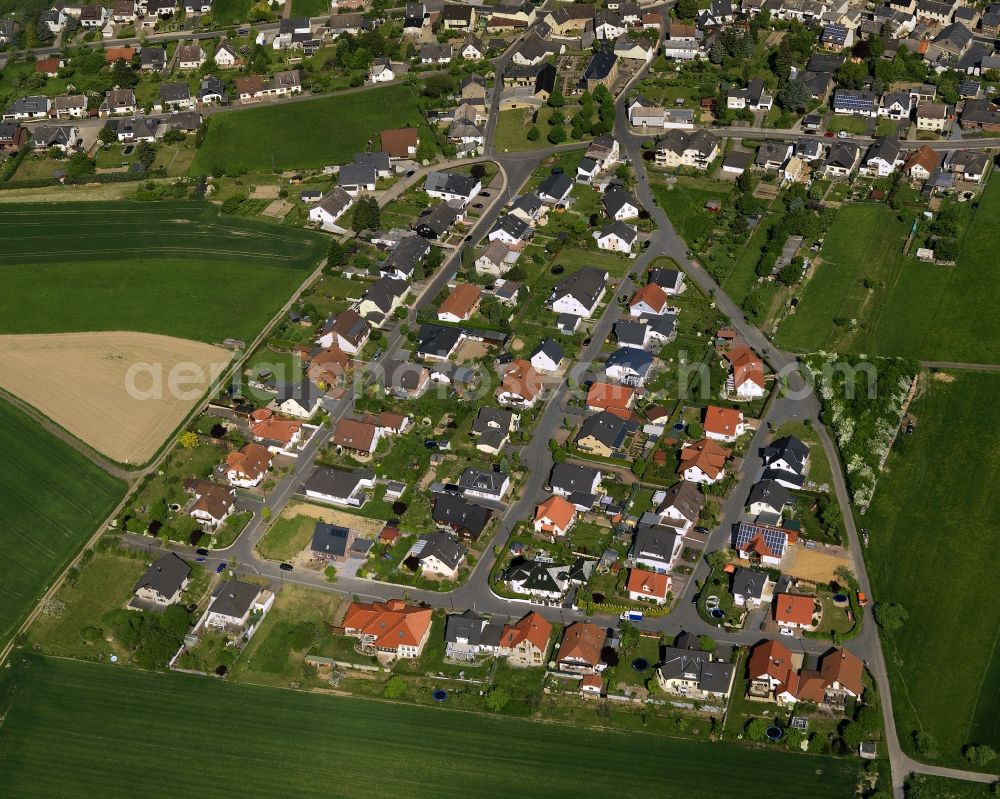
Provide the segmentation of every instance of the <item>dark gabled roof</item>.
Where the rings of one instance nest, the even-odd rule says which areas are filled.
[[[537,194],[533,193],[526,193],[516,198],[512,204],[512,209],[521,210],[529,215],[533,215],[539,211],[543,204]]]
[[[576,438],[578,442],[591,436],[610,449],[620,449],[627,437],[638,428],[637,422],[625,420],[615,414],[605,410],[592,415],[585,419]]]
[[[482,435],[497,429],[505,434],[509,433],[514,415],[510,410],[491,407],[481,407],[473,424],[471,430],[473,434]]]
[[[458,478],[458,486],[465,491],[472,490],[498,496],[501,492],[503,485],[508,479],[507,473],[500,471],[484,470],[468,466]]]
[[[427,558],[433,556],[443,563],[449,568],[454,569],[459,565],[466,554],[466,548],[450,535],[440,532],[436,532],[419,536],[419,540],[423,542],[423,547],[417,555],[418,559],[422,561]]]
[[[461,530],[467,530],[471,538],[476,539],[482,534],[491,516],[490,510],[470,503],[459,497],[449,494],[439,494],[435,496],[432,518],[435,523],[446,524]]]
[[[445,643],[456,643],[461,639],[465,639],[471,646],[478,646],[482,641],[484,631],[490,626],[485,617],[479,615],[469,608],[460,614],[451,614],[446,617],[445,638]]]
[[[280,403],[290,400],[295,400],[301,405],[306,408],[311,408],[321,398],[322,392],[317,387],[307,380],[304,380],[294,384],[282,384],[276,387],[276,401]]]
[[[551,473],[550,484],[553,488],[557,488],[568,493],[578,492],[589,493],[593,490],[594,481],[600,471],[591,467],[562,462],[554,465]]]
[[[679,278],[682,273],[678,270],[661,267],[657,267],[650,270],[648,282],[659,286],[663,288],[668,288],[672,289],[676,287]]]
[[[900,150],[899,142],[897,137],[893,135],[891,136],[884,136],[877,139],[870,146],[865,157],[866,162],[876,159],[880,159],[892,165],[898,158]]]
[[[388,389],[398,388],[408,391],[415,391],[420,385],[427,367],[414,363],[387,359],[382,361],[379,376],[382,385]]]
[[[627,320],[620,320],[614,324],[613,330],[618,343],[624,345],[631,345],[641,347],[645,344],[645,340],[648,327],[646,323],[641,321]]]
[[[160,84],[160,96],[163,101],[170,102],[174,102],[186,100],[190,98],[190,92],[188,84],[183,82],[174,82],[170,83],[164,83]]]
[[[682,481],[667,489],[663,499],[657,508],[657,513],[664,514],[669,507],[677,510],[684,518],[693,523],[699,518],[704,504],[704,496],[694,483],[687,481]]]
[[[529,360],[539,353],[543,353],[558,365],[564,356],[563,350],[555,340],[550,337],[546,337],[535,349],[531,354]]]
[[[804,470],[804,466],[809,454],[809,447],[795,436],[787,436],[775,440],[763,450],[763,458],[766,463],[771,463],[779,458],[784,460],[794,467],[797,466],[800,473]]]
[[[639,209],[640,205],[633,195],[618,186],[612,186],[603,194],[603,203],[607,212],[610,216],[614,216],[627,204]]]
[[[827,73],[835,73],[843,63],[845,58],[843,54],[813,53],[809,58],[807,64],[807,70],[812,72]]]
[[[404,295],[408,289],[408,283],[386,276],[381,278],[372,285],[365,294],[366,299],[374,303],[382,311],[387,313],[392,307],[393,300]]]
[[[305,489],[330,496],[346,498],[354,494],[362,480],[370,480],[374,478],[374,472],[367,470],[361,470],[349,471],[331,468],[318,468],[304,484]]]
[[[164,597],[172,597],[181,587],[190,574],[192,568],[174,552],[162,556],[152,563],[133,588],[133,593],[144,587],[148,587]]]
[[[526,236],[530,230],[530,226],[520,218],[511,214],[506,214],[498,220],[490,232],[500,231],[501,230],[509,234],[512,238],[520,240]]]
[[[759,600],[762,598],[765,586],[769,576],[765,573],[743,568],[737,567],[733,574],[732,583],[732,593]]]
[[[416,221],[415,227],[418,232],[423,234],[430,233],[436,236],[442,235],[453,225],[460,215],[459,211],[447,203],[441,202],[420,216]]]
[[[421,259],[429,253],[431,245],[425,238],[418,235],[408,235],[399,240],[382,265],[382,271],[387,272],[397,272],[410,276]]]
[[[713,660],[711,654],[706,652],[666,647],[664,651],[664,661],[659,671],[665,679],[684,679],[696,681],[699,689],[706,692],[719,693],[727,693],[732,682],[734,665],[720,660]]]
[[[772,480],[761,480],[752,487],[746,503],[747,507],[758,502],[763,502],[779,513],[784,506],[791,505],[791,496],[789,490],[782,485]]]
[[[633,347],[621,347],[608,357],[605,363],[605,368],[620,366],[628,367],[638,373],[642,374],[646,372],[651,368],[653,361],[652,356],[643,350]]]
[[[376,168],[370,165],[350,164],[346,164],[340,167],[338,178],[339,185],[344,186],[361,186],[374,185],[377,180]]]
[[[849,142],[838,142],[832,146],[825,163],[828,165],[835,165],[847,169],[853,167],[857,160],[859,148],[856,144]]]
[[[425,357],[429,356],[442,358],[446,358],[458,344],[462,336],[462,329],[427,323],[422,325],[419,331],[416,354]]]
[[[562,279],[554,288],[552,296],[556,300],[567,295],[573,296],[585,307],[591,308],[604,289],[607,274],[604,270],[600,270],[593,267],[583,267]]]
[[[557,74],[556,67],[552,64],[547,62],[542,64],[536,75],[534,89],[535,95],[545,92],[551,93],[554,89]]]
[[[573,182],[571,178],[564,174],[550,174],[538,187],[537,191],[540,196],[544,195],[552,198],[556,200],[561,200],[572,190]]]
[[[430,173],[426,176],[425,187],[426,191],[437,191],[456,194],[462,196],[467,196],[471,194],[479,182],[470,175],[464,175],[459,173],[435,171]]]
[[[648,556],[667,562],[671,559],[677,537],[677,532],[668,526],[640,524],[635,531],[631,552],[633,557]]]
[[[609,235],[614,235],[623,241],[631,245],[638,238],[638,233],[636,229],[619,220],[615,220],[610,224],[601,229],[600,234],[602,238]]]

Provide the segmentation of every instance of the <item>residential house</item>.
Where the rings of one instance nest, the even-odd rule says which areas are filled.
[[[553,537],[564,537],[572,527],[576,517],[576,509],[573,504],[563,497],[555,494],[537,506],[533,525],[536,533],[541,533]]]
[[[683,166],[695,168],[704,171],[715,160],[719,153],[719,138],[707,130],[686,131],[675,129],[669,131],[654,150],[655,162],[659,167],[672,168]]]
[[[280,50],[296,47],[301,48],[303,42],[311,36],[311,25],[308,17],[300,18],[281,18],[278,23],[278,31],[272,42],[273,50]]]
[[[450,535],[442,532],[421,535],[402,562],[407,565],[414,561],[424,576],[443,578],[449,580],[455,579],[466,558],[467,550],[463,545]]]
[[[359,559],[364,559],[372,545],[372,540],[360,538],[357,531],[342,526],[319,521],[315,521],[313,535],[309,547],[309,551],[313,559],[328,563],[342,563],[352,558]]]
[[[191,567],[175,553],[170,552],[161,556],[151,564],[133,587],[133,597],[141,603],[161,608],[177,603],[190,581]]]
[[[373,423],[363,421],[359,419],[347,418],[338,421],[335,425],[331,441],[335,446],[353,453],[364,456],[373,454],[384,434],[383,429]]]
[[[759,78],[753,78],[744,89],[729,89],[726,93],[727,109],[736,110],[748,109],[754,111],[769,111],[773,104],[773,97],[767,93],[764,81]]]
[[[563,173],[551,174],[540,183],[536,190],[539,198],[545,203],[552,205],[565,204],[568,200],[573,188],[573,182],[568,176]]]
[[[159,99],[153,107],[157,110],[189,110],[194,108],[195,101],[186,82],[169,82],[159,84]]]
[[[442,202],[421,213],[414,224],[414,228],[418,235],[426,239],[434,240],[445,237],[448,232],[462,217],[462,212],[458,206],[446,202]]]
[[[598,248],[607,251],[631,253],[632,249],[638,238],[638,232],[636,228],[632,227],[621,221],[615,221],[600,230],[593,233],[593,237],[597,242]]]
[[[852,174],[860,159],[860,148],[852,142],[838,142],[832,145],[823,168],[826,178],[847,178]]]
[[[348,308],[335,317],[331,317],[320,329],[316,341],[319,346],[325,349],[335,347],[342,351],[351,355],[356,354],[368,343],[372,327],[353,309]]]
[[[413,278],[414,272],[430,251],[432,246],[426,237],[418,235],[404,235],[394,245],[389,255],[380,267],[380,271],[383,276],[402,281],[409,281]]]
[[[88,105],[86,95],[60,95],[53,100],[52,113],[57,119],[78,118],[84,118],[88,116]]]
[[[864,157],[860,171],[869,176],[888,177],[901,163],[899,140],[896,136],[883,136],[875,140],[869,147]]]
[[[972,183],[982,183],[989,168],[991,158],[987,153],[967,150],[955,150],[949,152],[946,156],[944,164],[945,168],[954,173],[962,180]]]
[[[670,311],[669,298],[665,290],[657,284],[650,282],[638,289],[631,299],[629,306],[629,311],[632,316],[639,317],[650,315],[660,315]]]
[[[672,22],[669,26],[666,37],[662,44],[663,57],[669,60],[686,61],[696,60],[703,55],[701,45],[697,37],[698,32],[696,26],[677,22]]]
[[[481,61],[487,55],[487,49],[479,38],[475,36],[470,36],[462,43],[459,53],[466,61]]]
[[[251,433],[256,441],[263,442],[272,453],[293,454],[296,446],[300,443],[302,436],[302,422],[277,419],[270,409],[260,409],[251,416],[250,427]]]
[[[396,77],[388,58],[378,58],[373,60],[368,70],[368,80],[372,83],[380,83],[391,82]]]
[[[164,47],[150,46],[143,46],[140,52],[140,70],[162,72],[166,66],[166,53]]]
[[[694,483],[713,484],[724,477],[726,463],[732,452],[713,440],[707,438],[691,443],[685,443],[680,452],[680,461],[677,471],[684,479]]]
[[[476,7],[457,3],[446,3],[441,10],[439,20],[446,30],[470,31],[475,28],[477,20],[477,12]]]
[[[754,162],[754,166],[767,171],[775,171],[780,169],[792,155],[793,145],[785,141],[766,140],[759,146]]]
[[[229,453],[226,459],[226,469],[227,479],[231,485],[244,488],[248,488],[256,486],[261,482],[266,474],[271,462],[271,452],[265,447],[256,443],[249,443],[240,449]]]
[[[228,580],[220,585],[213,594],[213,599],[204,618],[204,625],[211,628],[244,630],[249,624],[258,624],[274,603],[274,593],[257,585],[232,580]]]
[[[529,361],[522,359],[516,359],[501,366],[501,383],[495,394],[497,401],[504,405],[525,408],[533,407],[544,389],[543,380],[541,376],[534,368]]]
[[[684,277],[683,273],[678,270],[662,267],[655,267],[649,271],[648,282],[654,283],[664,290],[668,296],[678,294],[682,292],[684,287],[683,282]]]
[[[531,226],[521,218],[511,213],[501,217],[487,236],[489,243],[497,242],[518,253],[533,236],[534,232]]]
[[[635,388],[609,383],[595,381],[589,386],[586,401],[587,408],[592,411],[609,410],[616,412],[620,415],[630,412],[635,400]]]
[[[483,533],[492,515],[491,511],[487,508],[470,503],[464,499],[449,493],[435,494],[432,515],[432,520],[438,528],[450,530],[463,540],[475,543]]]
[[[632,347],[621,347],[610,355],[605,362],[604,370],[607,377],[626,385],[635,386],[642,386],[651,374],[653,363],[653,359],[651,355],[643,350]]]
[[[762,479],[770,479],[790,489],[798,489],[802,488],[809,461],[809,449],[804,443],[794,436],[787,436],[776,440],[762,450],[762,457],[765,469]]]
[[[496,466],[493,470],[488,471],[468,466],[459,477],[457,485],[465,497],[479,498],[496,502],[501,502],[510,489],[510,482],[509,475]]]
[[[311,354],[308,359],[307,374],[308,379],[322,389],[326,386],[334,386],[345,382],[345,378],[353,366],[352,358],[346,353],[337,347],[331,347]]]
[[[705,436],[713,440],[733,443],[749,429],[744,421],[744,416],[742,411],[710,405],[705,408],[703,424]]]
[[[533,368],[538,372],[557,372],[564,358],[563,350],[551,337],[547,337],[536,347],[529,360]]]
[[[191,478],[185,481],[184,486],[186,491],[195,497],[194,503],[188,508],[188,512],[191,517],[205,524],[216,526],[225,521],[232,512],[235,502],[235,488],[225,487],[207,480]]]
[[[788,488],[773,480],[767,479],[758,482],[752,487],[747,500],[746,506],[750,513],[755,516],[758,523],[769,524],[780,524],[785,509],[792,506],[792,498]]]
[[[11,154],[17,153],[24,145],[28,139],[28,129],[16,123],[10,122],[0,122],[0,153]]]
[[[923,182],[929,179],[931,175],[938,167],[941,161],[940,155],[927,145],[923,145],[917,149],[909,153],[902,168],[903,174],[913,181]]]
[[[426,176],[424,188],[429,196],[449,202],[459,202],[463,206],[467,205],[480,191],[482,187],[480,181],[467,175],[456,173],[432,171]]]
[[[453,50],[451,45],[446,43],[433,43],[422,45],[419,49],[418,56],[421,64],[447,64],[451,62],[453,54]]]
[[[947,105],[940,103],[922,103],[917,107],[916,114],[916,126],[918,131],[943,133],[947,127],[949,115]]]
[[[658,686],[667,693],[698,701],[727,700],[731,692],[735,674],[734,664],[716,658],[709,652],[678,647],[666,647],[664,651],[663,662],[656,671],[656,678]]]
[[[229,40],[223,40],[217,47],[213,55],[213,60],[216,65],[222,69],[230,69],[243,65],[243,60],[239,55],[234,45]]]
[[[659,516],[660,524],[666,525],[673,528],[682,534],[689,532],[699,519],[704,505],[705,498],[695,484],[682,480],[666,490],[662,499],[656,508],[655,513]]]
[[[432,609],[412,606],[398,599],[385,602],[361,603],[353,602],[349,605],[342,624],[345,634],[359,638],[364,649],[378,655],[400,658],[415,658],[420,656],[429,637],[432,624]]]
[[[559,670],[579,674],[592,674],[603,672],[607,665],[600,659],[606,638],[605,629],[589,622],[573,622],[566,627],[556,659]]]
[[[318,411],[322,402],[322,393],[311,383],[307,379],[294,384],[282,384],[277,387],[276,397],[273,401],[276,410],[284,415],[307,420],[313,417]]]
[[[626,589],[631,600],[649,602],[656,605],[665,605],[671,588],[671,580],[669,575],[661,572],[655,572],[634,568],[629,571]]]
[[[28,97],[16,99],[10,108],[3,113],[3,120],[8,121],[16,121],[42,119],[49,117],[52,104],[50,99],[45,96],[28,96]]]
[[[320,199],[309,211],[309,219],[311,223],[318,224],[322,229],[336,232],[343,230],[338,224],[339,220],[354,203],[354,198],[340,187],[336,185]]]
[[[606,292],[607,272],[593,267],[582,267],[582,268],[560,280],[553,289],[549,302],[552,311],[558,314],[569,314],[584,318],[592,317]]]
[[[640,523],[635,530],[629,554],[631,561],[637,566],[659,573],[667,573],[672,569],[683,548],[683,538],[674,527]]]
[[[607,215],[615,220],[623,221],[635,218],[640,215],[641,208],[635,198],[623,189],[617,186],[613,186],[606,191],[603,196],[603,202]]]
[[[445,629],[446,657],[453,660],[474,661],[477,656],[483,654],[497,654],[505,625],[491,622],[469,609],[461,613],[447,615]]]
[[[347,164],[340,167],[338,178],[338,186],[354,198],[361,192],[374,192],[377,180],[375,167],[352,164]]]
[[[362,507],[367,499],[367,492],[375,487],[375,474],[369,470],[361,469],[350,471],[324,467],[316,469],[303,486],[303,492],[307,498],[333,504],[356,508]]]
[[[106,94],[105,99],[99,107],[99,116],[104,117],[112,116],[133,115],[137,113],[137,103],[135,93],[131,88],[126,89],[115,89],[109,90]]]
[[[31,128],[31,144],[33,149],[40,150],[53,148],[66,152],[77,147],[82,141],[79,128],[71,125],[36,125]]]
[[[570,586],[569,567],[549,562],[534,561],[515,559],[505,572],[503,578],[509,589],[515,593],[529,596],[536,600],[561,600]]]
[[[365,318],[377,325],[381,325],[401,304],[409,290],[409,285],[404,281],[394,279],[390,277],[382,277],[371,286],[365,293],[364,297],[357,307],[358,313]]]
[[[195,44],[193,45],[184,45],[178,46],[175,56],[178,68],[183,70],[188,69],[198,69],[206,62],[206,54],[200,45]]]
[[[603,410],[586,418],[580,427],[574,442],[579,449],[590,454],[609,458],[622,449],[629,436],[635,433],[638,428],[638,423],[630,419],[625,419],[607,410]]]
[[[505,625],[498,646],[498,654],[506,656],[509,664],[516,667],[537,667],[545,664],[549,641],[552,631],[552,625],[537,612],[531,611],[513,625]]]
[[[581,512],[589,511],[596,502],[603,474],[596,468],[562,462],[554,464],[550,477],[550,486],[553,493],[566,498]]]
[[[599,51],[592,56],[584,71],[580,86],[588,91],[593,92],[598,85],[604,85],[610,92],[613,88],[619,72],[618,58],[613,52]],[[618,38],[625,30],[619,30],[610,25],[603,30],[610,34],[608,38]]]
[[[736,567],[732,575],[731,591],[735,605],[749,609],[759,608],[762,604],[771,602],[774,585],[767,573],[751,569]]]
[[[498,454],[509,440],[510,433],[517,428],[519,418],[509,410],[489,407],[481,407],[471,429],[471,434],[476,440],[476,446],[477,450],[493,455]]]
[[[729,361],[730,371],[731,389],[739,400],[752,400],[764,396],[766,392],[763,364],[759,357],[745,344],[741,344],[731,347],[725,354],[725,358]]]
[[[742,559],[748,560],[755,565],[760,564],[779,566],[788,546],[798,540],[795,532],[762,524],[746,522],[739,522],[736,526],[733,538],[733,547]]]
[[[787,629],[805,629],[815,627],[813,621],[816,602],[815,597],[788,593],[779,593],[774,595],[771,606],[774,618],[779,627]]]
[[[397,398],[409,400],[416,399],[423,395],[430,385],[430,371],[425,367],[416,363],[401,361],[392,361],[386,360],[381,363],[381,380],[387,394]]]
[[[487,245],[475,262],[476,271],[480,274],[497,277],[501,276],[510,270],[516,262],[509,259],[513,251],[502,241],[495,237]]]

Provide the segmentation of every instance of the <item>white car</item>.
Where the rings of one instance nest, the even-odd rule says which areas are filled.
[[[849,135],[847,131],[842,130],[838,132],[837,137],[840,139],[844,139],[848,138]]]
[[[786,627],[782,627],[779,629],[780,635],[790,637],[794,636],[794,630],[790,628]]]

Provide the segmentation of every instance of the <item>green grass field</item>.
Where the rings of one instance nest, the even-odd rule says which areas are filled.
[[[230,112],[211,118],[206,138],[193,163],[190,174],[199,175],[211,173],[217,167],[231,171],[243,166],[250,172],[319,167],[350,161],[356,152],[379,148],[379,133],[385,129],[419,124],[421,120],[412,90],[405,85],[398,84],[355,93]]]
[[[113,666],[33,658],[21,660],[1,685],[5,718],[0,747],[3,793],[8,798],[62,795],[70,784],[75,794],[108,797],[226,796],[269,797],[291,794],[303,797],[433,797],[437,799],[513,796],[579,797],[582,785],[593,796],[646,795],[708,799],[736,795],[749,799],[841,799],[852,794],[859,767],[856,762],[776,751],[537,723],[437,708],[291,692],[176,674],[151,674]]]
[[[40,427],[21,411],[4,402],[0,401],[0,507],[0,547],[4,554],[0,566],[0,640],[5,641],[15,630],[42,592],[110,512],[124,492],[124,484],[98,469],[81,454]]]
[[[228,337],[252,339],[325,254],[326,238],[310,231],[220,215],[214,206],[198,202],[114,203],[86,203],[7,205],[0,207],[0,227],[3,231],[4,256],[0,271],[6,286],[0,297],[0,333],[40,333],[121,330],[158,333],[211,342]]]
[[[914,436],[899,436],[869,510],[860,522],[869,529],[871,546],[867,556],[875,600],[900,602],[910,615],[901,631],[882,635],[892,681],[895,717],[901,740],[908,746],[913,730],[922,729],[938,739],[941,761],[958,764],[962,745],[978,741],[1000,748],[1000,675],[996,642],[1000,621],[1000,606],[994,600],[994,553],[1000,541],[1000,502],[994,488],[1000,478],[1000,441],[995,434],[1000,418],[996,397],[1000,387],[1000,375],[965,372],[926,382],[924,392],[909,408],[918,422]]]
[[[218,25],[222,26],[246,20],[251,4],[251,0],[215,0],[212,9],[212,15]]]
[[[830,229],[822,254],[823,262],[803,290],[797,312],[784,321],[775,340],[778,345],[804,351],[823,349],[975,363],[1000,363],[1000,320],[994,309],[1000,301],[1000,285],[993,272],[993,255],[1000,245],[995,219],[1000,215],[1000,182],[991,180],[962,242],[957,266],[949,267],[922,263],[902,255],[903,244],[916,213],[905,209],[902,216],[883,205],[857,204],[841,207]],[[842,322],[856,318],[861,325],[854,330]],[[866,277],[874,283],[870,290],[861,283]]]
[[[291,11],[293,16],[306,16],[310,17],[328,13],[330,8],[330,3],[326,0],[292,0],[292,7]]]

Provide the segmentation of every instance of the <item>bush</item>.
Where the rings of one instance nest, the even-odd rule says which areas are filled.
[[[908,618],[908,613],[902,606],[896,603],[888,602],[878,602],[875,606],[874,611],[876,622],[884,629],[890,631],[901,629]]]
[[[982,745],[970,745],[964,748],[963,754],[970,764],[977,768],[983,768],[993,761],[996,757],[996,752],[989,746],[984,744]]]
[[[504,687],[495,685],[487,693],[485,702],[486,708],[492,712],[501,712],[507,704],[510,698],[508,690]]]
[[[755,741],[764,741],[766,738],[766,731],[770,725],[765,719],[759,718],[754,718],[749,721],[745,728],[745,733],[748,738]]]
[[[383,691],[383,697],[390,699],[397,699],[401,697],[407,686],[406,681],[400,676],[394,674],[387,682]]]
[[[87,644],[95,644],[104,637],[103,629],[93,626],[87,626],[82,629],[80,633],[82,640]]]

